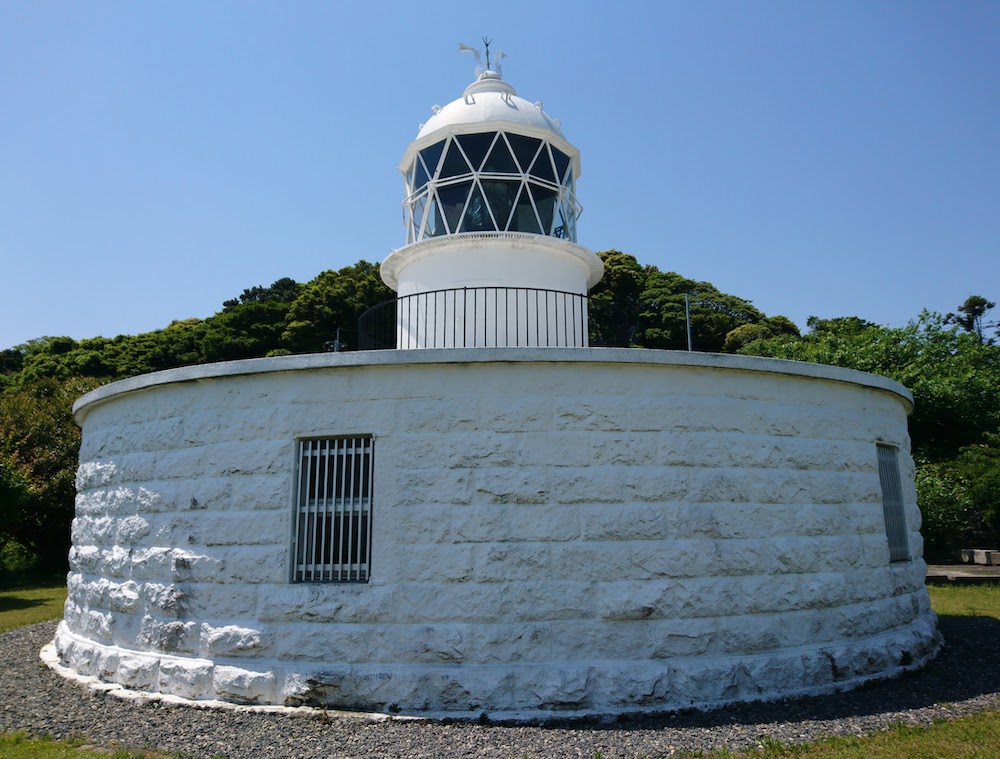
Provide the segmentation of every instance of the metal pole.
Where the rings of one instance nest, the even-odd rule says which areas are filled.
[[[692,343],[692,338],[690,314],[690,305],[689,294],[685,292],[685,312],[686,320],[687,342],[687,349],[689,353],[693,350]]]

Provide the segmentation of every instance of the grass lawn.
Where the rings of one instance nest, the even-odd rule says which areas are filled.
[[[28,584],[22,584],[6,587],[0,585],[0,633],[22,626],[60,618],[63,613],[63,607],[67,594],[65,576]],[[0,752],[0,758],[7,755]]]
[[[677,756],[730,758],[806,756],[827,759],[993,759],[1000,756],[1000,712],[988,711],[968,718],[940,722],[926,729],[903,726],[865,738],[833,738],[806,745],[789,745],[765,741],[760,749],[751,753],[681,754]],[[41,621],[57,619],[61,616],[66,590],[63,578],[51,582],[0,588],[0,632]],[[986,616],[1000,620],[1000,584],[972,586],[937,585],[929,587],[932,605],[940,616]],[[22,733],[0,735],[0,759],[18,759],[25,757],[93,759],[96,749],[68,742],[29,739]],[[100,752],[115,759],[145,759],[167,755],[131,750]]]
[[[120,749],[113,749],[104,750],[74,742],[55,741],[48,739],[30,739],[22,733],[0,734],[0,759],[93,759],[97,756],[109,757],[111,759],[157,759],[166,755],[150,752]]]

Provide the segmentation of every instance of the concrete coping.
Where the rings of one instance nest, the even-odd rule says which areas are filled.
[[[77,423],[81,424],[87,413],[99,404],[121,395],[168,384],[259,374],[345,368],[448,364],[534,363],[605,364],[683,367],[782,375],[845,383],[887,392],[900,398],[908,414],[913,408],[913,395],[901,384],[885,377],[855,370],[821,364],[739,355],[631,348],[528,347],[520,348],[441,348],[313,353],[193,365],[144,374],[107,384],[84,394],[74,403],[73,412]]]

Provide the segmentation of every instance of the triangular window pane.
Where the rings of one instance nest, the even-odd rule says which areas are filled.
[[[438,196],[450,233],[455,233],[461,220],[472,182],[463,182],[459,184],[438,189]]]
[[[493,180],[482,180],[483,189],[499,229],[505,230],[521,183],[513,181]]]
[[[572,226],[572,217],[564,201],[559,204],[559,213],[556,227],[553,229],[552,236],[564,239],[573,239]]]
[[[483,172],[489,172],[509,174],[516,174],[520,173],[503,139],[498,139],[488,157],[482,169]]]
[[[412,211],[412,224],[413,222],[415,232],[419,233],[420,228],[422,224],[426,210],[428,197],[427,195],[422,195],[413,202]]]
[[[480,133],[476,134],[459,135],[457,138],[473,169],[476,170],[481,166],[489,148],[495,136],[495,133]]]
[[[477,183],[473,188],[459,231],[464,232],[496,231],[488,209],[482,193]]]
[[[557,182],[561,182],[565,178],[570,161],[569,157],[557,148],[552,147],[551,150],[554,160],[556,170]]]
[[[544,145],[530,170],[530,174],[535,177],[555,183],[556,181],[548,151],[548,146]]]
[[[555,209],[556,195],[556,191],[532,184],[529,185],[541,223],[542,234],[550,235],[552,228]]]
[[[419,155],[424,161],[428,175],[433,178],[446,142],[440,141],[421,151]]]
[[[426,225],[423,234],[423,238],[428,238],[446,234],[446,230],[444,224],[439,204],[434,196],[430,196],[426,220]]]
[[[452,141],[449,145],[439,174],[439,178],[446,178],[463,175],[471,172],[471,169],[456,143]]]
[[[526,174],[541,144],[540,140],[515,134],[507,134],[506,136],[521,167],[521,172]]]
[[[411,192],[418,192],[426,186],[428,179],[428,172],[420,156],[418,155],[415,168],[413,182],[411,186]]]
[[[520,193],[516,201],[512,219],[510,225],[510,231],[515,231],[538,234],[542,233],[528,192],[525,186],[522,186]]]

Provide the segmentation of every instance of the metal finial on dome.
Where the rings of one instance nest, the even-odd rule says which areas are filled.
[[[487,72],[494,72],[498,77],[502,77],[502,69],[500,62],[503,58],[508,57],[502,50],[498,51],[493,61],[490,60],[490,53],[489,46],[494,41],[485,37],[482,38],[484,44],[485,52],[485,69],[483,66],[483,51],[461,43],[458,44],[458,51],[472,53],[477,64],[475,70],[477,79],[481,78]]]

